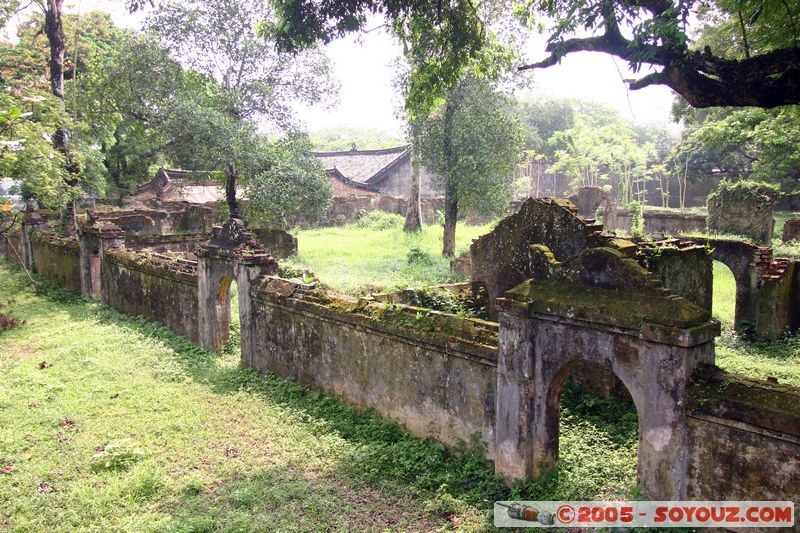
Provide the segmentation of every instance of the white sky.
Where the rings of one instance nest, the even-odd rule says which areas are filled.
[[[396,116],[400,101],[393,88],[393,63],[400,54],[400,46],[385,31],[377,30],[365,35],[340,39],[327,46],[326,50],[333,63],[333,72],[341,87],[338,102],[331,108],[314,107],[297,109],[311,131],[342,126],[366,127],[401,135],[402,124]],[[560,65],[537,70],[533,74],[532,94],[596,100],[610,105],[619,111],[623,117],[642,123],[669,124],[673,92],[664,86],[654,86],[636,91],[628,91],[622,79],[638,77],[627,70],[627,63],[605,54],[582,52],[565,57]],[[99,9],[110,13],[117,25],[136,29],[145,15],[127,13],[123,1],[74,0],[66,6],[71,11],[86,12]],[[527,47],[532,60],[540,59],[548,55],[544,52],[545,38],[538,35],[532,35]]]

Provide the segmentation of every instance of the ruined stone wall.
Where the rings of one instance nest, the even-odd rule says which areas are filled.
[[[111,221],[128,235],[145,236],[186,234],[209,234],[214,220],[214,212],[212,208],[205,205],[191,204],[184,202],[173,202],[150,208],[124,209],[108,209],[94,212],[89,215],[103,221]]]
[[[705,246],[672,239],[654,243],[649,246],[642,246],[636,257],[637,261],[656,276],[668,288],[674,293],[707,310],[712,310],[713,292],[713,261]]]
[[[502,220],[493,231],[473,241],[470,250],[473,282],[482,282],[486,287],[490,313],[496,317],[495,299],[530,277],[528,250],[530,244],[540,244],[548,246],[558,260],[565,260],[580,253],[589,247],[599,245],[602,239],[600,235],[601,225],[588,223],[577,216],[574,206],[568,201],[549,199],[529,199],[524,202],[516,213]]]
[[[689,437],[688,449],[689,457],[689,498],[700,500],[793,500],[795,504],[795,524],[800,523],[800,429],[800,389],[764,382],[758,382],[723,373],[712,373],[690,386],[688,419]]]
[[[297,238],[282,229],[276,228],[250,228],[250,230],[258,242],[262,245],[269,255],[277,259],[281,259],[289,257],[296,254],[298,249],[298,243]]]
[[[382,415],[399,421],[415,435],[432,438],[449,445],[468,440],[477,432],[490,449],[494,441],[494,394],[496,379],[496,347],[477,343],[474,338],[483,335],[478,330],[498,325],[432,313],[418,320],[416,313],[392,312],[396,307],[375,303],[368,304],[333,296],[318,298],[298,293],[295,286],[285,281],[268,279],[252,290],[251,331],[241,333],[250,336],[250,351],[241,353],[243,364],[256,370],[294,379],[303,385],[335,395],[362,409],[372,408]],[[456,331],[472,340],[459,340],[445,333]]]
[[[773,207],[778,195],[777,191],[766,185],[744,182],[730,184],[723,182],[716,191],[708,196],[708,231],[713,233],[742,235],[760,243],[771,243],[774,228]]]
[[[702,232],[706,230],[706,217],[700,214],[660,211],[644,211],[643,216],[645,234],[660,233],[671,235],[678,235],[693,232]],[[610,220],[607,229],[630,232],[632,223],[632,214],[626,209],[617,208],[615,220]]]
[[[140,250],[146,248],[152,251],[161,253],[170,252],[189,252],[194,253],[203,241],[208,240],[210,234],[192,234],[186,235],[180,234],[174,235],[134,235],[126,236],[125,242],[127,249],[134,250]]]
[[[77,291],[81,290],[80,271],[80,256],[78,240],[73,236],[69,237],[60,237],[55,234],[38,231],[33,231],[31,237],[31,247],[34,269],[39,275],[48,280]]]
[[[199,340],[198,323],[198,283],[196,262],[174,259],[159,255],[137,253],[124,250],[112,250],[103,255],[101,263],[101,292],[103,304],[128,315],[142,315],[162,324],[195,342]]]
[[[762,271],[757,301],[756,330],[756,336],[760,338],[775,339],[791,332],[796,323],[796,314],[800,305],[794,282],[797,268],[797,261],[789,259],[778,258],[773,261]]]

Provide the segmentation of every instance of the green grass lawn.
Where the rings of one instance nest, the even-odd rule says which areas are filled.
[[[441,256],[443,227],[439,225],[427,225],[420,234],[408,234],[402,231],[403,218],[395,214],[393,220],[389,218],[390,228],[388,223],[364,224],[299,231],[297,235],[298,241],[298,255],[290,259],[287,264],[308,267],[327,285],[338,291],[355,294],[359,294],[415,285],[430,285],[464,280],[450,273],[448,258]],[[490,231],[492,225],[474,226],[459,224],[456,233],[457,243],[456,256],[466,250],[474,239]]]
[[[434,443],[410,436],[394,424],[272,375],[259,375],[239,365],[236,323],[226,349],[218,354],[206,353],[178,335],[141,319],[124,316],[61,290],[35,295],[19,270],[0,265],[0,312],[26,322],[0,334],[0,531],[155,531],[482,530],[488,528],[493,500],[517,498],[591,499],[635,492],[637,434],[636,415],[630,405],[600,400],[569,389],[562,400],[561,463],[554,477],[508,489],[474,449],[449,451]]]
[[[725,328],[732,328],[734,320],[735,311],[736,286],[732,271],[726,265],[718,261],[713,261],[713,292],[712,313],[713,317],[720,321]]]

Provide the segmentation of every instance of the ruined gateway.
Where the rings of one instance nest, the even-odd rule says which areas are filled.
[[[239,219],[229,219],[209,236],[206,225],[185,210],[90,213],[74,237],[56,237],[36,212],[27,214],[21,231],[4,242],[8,259],[33,267],[42,275],[93,296],[124,313],[147,315],[212,351],[226,342],[230,318],[229,287],[234,280],[238,284],[242,364],[261,371],[270,371],[399,421],[411,432],[449,445],[479,437],[498,473],[510,480],[539,475],[558,461],[559,394],[566,379],[587,360],[600,369],[594,379],[618,378],[634,400],[639,420],[639,482],[645,496],[652,499],[780,499],[800,493],[800,389],[727,375],[714,367],[714,339],[720,328],[710,315],[711,255],[703,243],[676,239],[641,244],[616,237],[592,220],[581,219],[570,202],[533,198],[471,247],[473,282],[447,289],[486,295],[493,320],[471,319],[409,305],[401,293],[356,299],[332,293],[311,284],[282,277],[279,266]],[[722,242],[713,253],[742,263],[737,280],[747,287],[736,309],[764,330],[796,328],[797,279],[794,261],[775,259],[760,246],[729,249]],[[192,248],[195,259],[140,248],[142,240],[163,250]],[[164,229],[144,235],[130,227],[156,220]]]

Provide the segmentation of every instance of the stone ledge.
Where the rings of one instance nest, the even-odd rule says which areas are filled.
[[[475,359],[494,366],[497,360],[497,348],[474,338],[478,331],[498,331],[498,324],[474,319],[463,319],[456,316],[408,306],[388,305],[362,300],[343,298],[325,293],[323,298],[316,297],[313,290],[304,291],[288,280],[266,277],[250,291],[254,302],[264,306],[278,307],[300,313],[310,317],[350,325],[357,329],[370,331],[376,334],[398,338],[406,342],[453,355]],[[434,331],[410,326],[419,311],[426,314],[419,321],[426,327],[434,328]],[[457,328],[447,322],[458,321],[465,336],[459,336]],[[408,318],[396,321],[395,313]],[[387,311],[392,315],[385,318]]]
[[[689,415],[710,415],[721,419],[732,420],[768,430],[800,438],[800,388],[750,379],[711,368],[696,371],[687,391]]]

